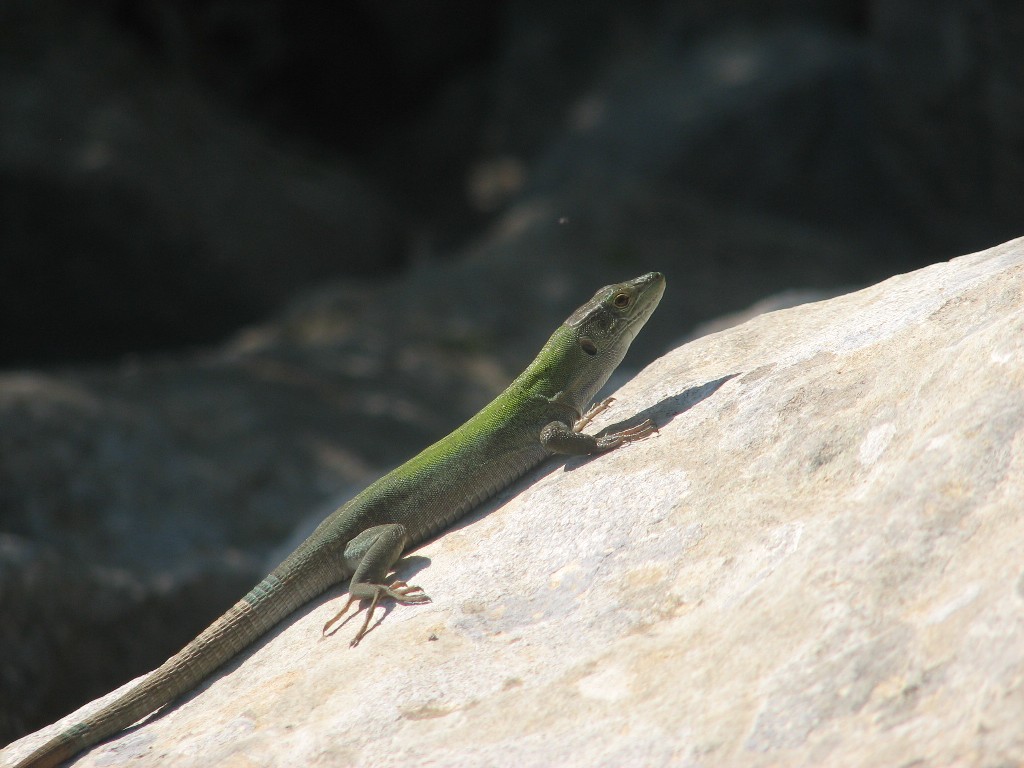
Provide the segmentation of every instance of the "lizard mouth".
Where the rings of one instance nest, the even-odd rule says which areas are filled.
[[[631,318],[628,324],[628,331],[634,339],[659,304],[666,287],[666,280],[663,274],[659,272],[650,272],[636,279],[639,291],[638,301],[641,305],[641,310]]]

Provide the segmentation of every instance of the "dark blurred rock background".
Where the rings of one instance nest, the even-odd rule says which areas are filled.
[[[522,367],[558,321],[601,284],[656,268],[669,275],[670,293],[630,359],[636,367],[698,326],[772,296],[764,308],[822,296],[1018,236],[1024,189],[1024,10],[1007,0],[862,2],[592,2],[583,9],[536,2],[283,3],[278,1],[8,0],[0,9],[0,368],[0,503],[0,684],[0,737],[13,738],[158,663],[242,593],[299,524],[470,414]]]
[[[203,2],[11,0],[0,11],[0,325],[0,361],[7,366],[97,360],[215,341],[280,306],[297,291],[326,279],[398,273],[415,258],[449,259],[511,206],[546,192],[576,188],[589,202],[613,196],[631,182],[628,195],[652,196],[636,216],[689,199],[719,212],[744,212],[816,231],[855,252],[848,264],[812,266],[813,281],[799,269],[763,289],[864,280],[1017,235],[1024,171],[1024,86],[1019,50],[1023,11],[1011,2],[780,2],[590,3],[586,9],[530,2],[416,2],[324,4],[207,0]],[[725,256],[706,246],[676,258],[688,272]],[[734,309],[752,297],[732,295],[726,279],[711,306]],[[787,254],[759,254],[757,270],[769,273]],[[646,235],[647,223],[639,219],[618,248]]]

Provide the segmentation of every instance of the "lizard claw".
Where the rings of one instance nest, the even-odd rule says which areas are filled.
[[[349,597],[343,608],[325,624],[322,630],[322,635],[326,636],[331,626],[338,622],[347,612],[349,608],[355,599],[351,594]]]
[[[396,581],[384,588],[385,594],[398,602],[402,604],[419,604],[431,601],[420,586],[410,585],[403,581]]]
[[[581,432],[597,416],[609,408],[616,398],[610,396],[598,403],[593,404],[588,410],[573,427],[574,432]]]
[[[606,449],[620,446],[645,439],[653,434],[658,434],[658,429],[650,419],[647,419],[639,425],[625,429],[621,431],[604,435],[598,438],[599,446]]]
[[[397,580],[388,585],[373,585],[374,591],[371,602],[362,625],[350,643],[350,647],[355,647],[368,632],[373,613],[381,597],[389,597],[401,604],[420,604],[432,601],[421,587],[407,584],[406,582]],[[325,636],[331,627],[345,616],[349,608],[358,598],[350,593],[344,607],[324,625],[322,632]]]

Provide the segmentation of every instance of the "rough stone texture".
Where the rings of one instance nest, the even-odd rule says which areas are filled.
[[[346,648],[353,624],[324,639],[319,630],[338,605],[340,589],[315,602],[184,702],[129,734],[91,751],[79,765],[662,765],[1015,765],[1024,759],[1024,613],[1024,516],[1024,239],[826,301],[764,315],[739,327],[697,340],[655,362],[621,391],[611,419],[653,417],[661,435],[611,455],[550,466],[520,483],[459,527],[405,559],[398,573],[421,584],[436,600],[430,606],[394,609],[356,650]],[[52,732],[46,729],[1,753],[5,765]]]

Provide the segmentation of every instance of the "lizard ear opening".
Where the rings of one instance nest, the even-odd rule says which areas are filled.
[[[584,336],[579,339],[579,343],[584,352],[592,356],[596,355],[598,351],[597,347],[593,341],[593,340],[588,337]]]

